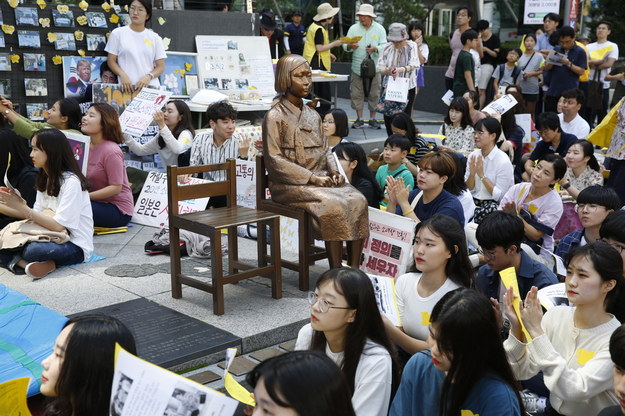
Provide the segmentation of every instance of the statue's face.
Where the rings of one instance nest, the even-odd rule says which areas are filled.
[[[288,91],[295,96],[300,98],[304,98],[309,94],[312,87],[312,73],[310,69],[309,65],[306,61],[294,69],[291,73],[291,85]]]

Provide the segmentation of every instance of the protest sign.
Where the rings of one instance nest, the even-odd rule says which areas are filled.
[[[256,163],[251,161],[237,159],[236,164],[236,187],[237,193],[236,197],[237,205],[252,208],[256,208]]]
[[[82,173],[86,176],[87,172],[89,153],[91,140],[89,136],[84,135],[76,133],[72,133],[66,130],[61,130],[66,136],[72,150],[72,153],[78,164],[78,166]]]
[[[392,322],[394,326],[402,326],[401,319],[397,305],[395,285],[395,279],[387,276],[379,276],[368,274],[373,286],[377,304],[380,313],[384,315]]]
[[[143,133],[152,122],[154,112],[161,109],[172,95],[171,91],[163,91],[147,88],[143,88],[126,108],[120,117],[120,124],[123,132],[131,136],[140,137]]]
[[[517,100],[510,94],[507,94],[496,100],[487,105],[482,111],[489,114],[499,113],[497,114],[502,115],[513,107],[517,104]]]

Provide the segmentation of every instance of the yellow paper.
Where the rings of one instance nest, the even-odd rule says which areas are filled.
[[[36,3],[40,8],[40,9],[44,10],[47,5],[45,1],[46,0],[37,0]]]
[[[191,70],[193,66],[191,63],[187,63],[183,64],[185,65],[185,70],[187,71],[191,71]]]
[[[2,31],[7,34],[13,34],[15,30],[15,27],[11,25],[2,24]]]
[[[119,16],[116,14],[112,14],[110,17],[109,21],[115,24],[119,22]]]
[[[171,39],[167,37],[166,37],[162,39],[164,49],[167,50],[168,50],[170,45]]]
[[[32,416],[27,405],[27,393],[29,382],[29,377],[11,380],[1,384],[0,385],[0,411],[0,415],[7,416]]]
[[[84,16],[80,16],[76,17],[76,21],[81,25],[83,25],[83,26],[87,24],[87,20],[86,16],[82,15]]]
[[[19,0],[8,0],[8,5],[9,3],[10,7],[15,8],[18,6],[19,2]]]
[[[20,55],[16,54],[11,54],[10,57],[12,63],[19,63],[20,61]]]
[[[609,46],[604,47],[593,51],[590,51],[590,60],[598,60],[603,59],[605,55],[612,51],[613,47],[609,45]]]
[[[80,56],[84,57],[86,54],[84,50],[82,49],[78,49],[77,52]]]
[[[62,57],[58,55],[56,55],[52,57],[52,62],[53,60],[54,65],[58,65],[62,64]]]
[[[64,14],[68,12],[69,11],[69,7],[66,5],[57,5],[57,11],[60,13]]]
[[[355,43],[359,42],[362,38],[362,36],[351,37],[344,36],[346,37],[341,37],[340,40],[347,43]]]
[[[111,5],[108,3],[104,2],[101,6],[102,8],[105,12],[109,12],[111,9]]]
[[[594,357],[595,353],[594,351],[590,351],[583,349],[579,349],[576,351],[577,357],[577,363],[582,366],[584,366],[588,361]]]
[[[40,18],[39,21],[40,25],[44,28],[46,28],[50,27],[50,19],[48,18]]]
[[[160,25],[164,25],[166,21],[167,20],[162,17],[160,17],[158,18],[158,22]]]
[[[246,390],[241,384],[237,382],[229,372],[229,368],[233,360],[236,355],[237,349],[235,348],[229,348],[227,351],[227,356],[231,358],[229,361],[227,357],[227,366],[224,370],[224,386],[226,390],[232,398],[240,402],[248,405],[254,407],[256,406],[255,400],[254,400],[249,391]]]
[[[500,276],[505,288],[513,287],[513,293],[515,296],[513,299],[512,304],[518,319],[521,324],[522,330],[526,338],[526,342],[530,342],[532,338],[525,328],[521,319],[520,310],[520,304],[521,298],[517,280],[516,272],[514,267],[510,267],[499,272]]]
[[[74,33],[75,39],[79,41],[82,41],[84,37],[84,32],[80,31],[81,30],[76,30]]]
[[[86,11],[87,10],[89,5],[87,1],[83,0],[81,0],[78,4],[79,7],[84,11]]]
[[[47,38],[49,42],[53,42],[56,41],[57,38],[56,33],[48,33]]]

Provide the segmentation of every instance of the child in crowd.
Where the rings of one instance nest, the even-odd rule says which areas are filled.
[[[390,321],[385,319],[385,326],[390,339],[409,355],[429,348],[428,339],[431,312],[437,302],[448,292],[460,287],[472,287],[473,271],[468,256],[465,235],[458,222],[445,215],[436,215],[417,225],[413,247],[416,272],[405,274],[399,277],[396,284],[397,304],[402,326],[396,328]]]
[[[471,49],[476,49],[478,38],[477,32],[471,29],[468,29],[461,34],[462,49],[458,55],[456,63],[453,81],[453,96],[457,98],[462,96],[467,90],[475,90],[475,63],[470,52]]]
[[[257,403],[252,415],[287,415],[302,416],[333,415],[356,416],[350,398],[349,388],[344,375],[333,361],[320,351],[293,351],[264,361],[255,367],[246,377],[246,381],[254,390],[254,398]],[[311,390],[311,385],[316,387]]]
[[[600,239],[599,231],[603,222],[610,213],[619,210],[621,206],[620,199],[614,190],[611,188],[598,185],[594,185],[586,188],[580,192],[577,197],[576,213],[583,228],[574,231],[564,236],[560,241],[556,249],[556,254],[564,259],[568,252],[572,249],[580,245],[584,245]]]
[[[625,356],[625,325],[622,325],[611,334],[609,348],[611,359],[614,364],[613,378],[614,382],[614,392],[618,400],[619,404],[605,408],[600,412],[598,416],[625,416]]]
[[[426,141],[421,136],[417,135],[414,123],[409,115],[404,112],[401,112],[394,115],[391,122],[391,129],[393,134],[400,134],[406,137],[411,142],[412,146],[406,157],[402,161],[415,177],[418,173],[418,169],[417,165],[419,160],[430,151]]]
[[[377,306],[373,287],[370,279],[365,273],[358,269],[342,267],[327,271],[320,276],[317,282],[315,291],[309,293],[308,299],[311,306],[311,322],[300,330],[297,339],[295,349],[324,351],[341,369],[346,378],[352,397],[352,402],[356,415],[387,415],[393,382],[396,372],[394,361],[394,352],[384,329],[384,324]]]
[[[518,68],[517,63],[521,55],[521,50],[517,48],[513,48],[508,51],[506,58],[506,63],[498,65],[492,76],[495,93],[499,92],[499,88],[515,85],[521,74],[521,70]]]
[[[368,169],[365,152],[359,144],[350,142],[343,142],[334,147],[333,151],[337,156],[349,183],[361,192],[366,198],[370,207],[379,209],[380,203],[384,197],[383,192],[370,169]]]
[[[446,152],[430,152],[419,161],[420,170],[417,179],[418,189],[411,191],[409,185],[405,185],[402,178],[395,179],[391,177],[387,177],[388,201],[387,212],[394,212],[398,215],[402,215],[420,221],[424,221],[436,214],[443,214],[452,217],[461,225],[465,222],[463,206],[457,197],[444,189],[446,181],[451,180],[456,173],[457,166],[453,156]]]
[[[126,172],[123,154],[118,145],[124,143],[124,139],[121,128],[117,111],[108,104],[93,103],[82,118],[82,132],[91,137],[91,145],[88,162],[87,177],[90,187],[90,196],[93,213],[93,222],[96,227],[119,227],[124,226],[131,220],[134,210],[134,203]]]
[[[524,228],[523,221],[518,217],[505,211],[495,211],[485,217],[477,228],[476,237],[486,264],[479,268],[476,284],[476,288],[490,298],[503,302],[502,283],[498,272],[514,266],[521,298],[525,299],[532,286],[540,288],[559,283],[557,276],[543,264],[531,258],[527,253],[522,250],[522,242],[524,238]]]
[[[613,390],[612,370],[613,366],[608,353],[610,336],[620,325],[619,320],[625,319],[625,297],[623,275],[623,262],[617,250],[604,242],[598,241],[573,249],[567,256],[567,275],[565,280],[567,299],[576,306],[561,305],[551,308],[543,315],[542,307],[537,295],[538,289],[533,287],[523,302],[519,319],[512,305],[514,294],[511,286],[504,295],[505,313],[510,322],[510,334],[503,344],[517,379],[525,381],[541,372],[549,395],[550,405],[558,414],[573,416],[596,415],[601,409],[617,403]],[[527,340],[521,328],[521,322],[531,338]],[[538,393],[540,389],[533,385],[534,390]]]
[[[54,398],[46,408],[44,416],[69,415],[82,415],[105,416],[112,414],[121,414],[121,409],[110,409],[110,402],[115,362],[115,349],[116,343],[132,354],[136,354],[135,340],[132,334],[124,324],[115,318],[101,315],[88,315],[71,318],[67,323],[55,341],[52,354],[42,362],[43,370],[40,390],[43,395]]]
[[[430,350],[414,354],[404,369],[400,386],[392,404],[389,415],[394,416],[411,415],[416,416],[478,415],[483,416],[520,416],[524,414],[523,403],[519,395],[517,384],[501,343],[497,318],[490,302],[485,296],[473,290],[461,288],[448,293],[433,307],[429,329]]]
[[[453,99],[444,120],[444,124],[440,128],[438,134],[445,135],[444,146],[439,146],[440,150],[459,153],[465,156],[469,154],[474,148],[474,143],[473,134],[474,130],[472,126],[468,102],[461,96]]]
[[[37,194],[33,209],[28,207],[23,199],[7,188],[0,189],[0,201],[13,218],[26,219],[45,230],[48,240],[39,241],[35,238],[24,241],[13,241],[15,245],[10,245],[11,241],[19,237],[11,236],[11,230],[5,229],[2,236],[4,250],[0,250],[0,264],[16,274],[26,274],[34,279],[40,279],[55,270],[56,266],[80,263],[89,258],[93,248],[93,223],[87,181],[79,169],[66,136],[58,129],[42,129],[33,135],[31,155],[34,166],[40,169],[36,184]],[[52,216],[45,211],[53,211]],[[36,234],[45,234],[43,230]]]
[[[291,16],[291,22],[286,27],[284,31],[284,45],[287,52],[299,55],[303,55],[303,50],[304,40],[306,36],[306,29],[302,24],[302,12],[296,9]]]
[[[323,130],[326,137],[328,137],[328,146],[332,149],[337,145],[348,141],[345,137],[349,136],[348,117],[344,110],[336,108],[326,112],[323,118]]]
[[[524,40],[525,50],[517,63],[521,71],[521,75],[517,80],[517,84],[521,89],[528,113],[529,113],[534,120],[534,114],[539,95],[539,87],[540,77],[542,73],[542,68],[544,61],[542,54],[534,49],[537,42],[535,34],[526,34]]]
[[[420,66],[418,70],[417,75],[415,94],[415,100],[419,90],[419,88],[425,87],[424,74],[424,65],[427,63],[429,55],[429,47],[427,41],[423,35],[424,31],[423,25],[417,21],[412,21],[408,27],[410,38],[417,46],[418,59]]]
[[[174,165],[178,165],[178,156],[190,149],[192,141],[195,135],[190,110],[186,103],[178,100],[168,102],[164,113],[158,110],[154,114],[154,121],[158,124],[159,130],[159,134],[145,144],[140,144],[133,137],[125,135],[125,142],[129,149],[138,156],[149,155],[157,153],[159,154],[164,166]]]
[[[376,173],[376,180],[383,190],[386,188],[387,177],[397,178],[401,178],[410,191],[414,188],[414,180],[413,175],[407,167],[402,162],[406,157],[410,150],[411,144],[409,140],[404,136],[399,134],[393,134],[387,138],[384,144],[383,156],[385,164],[379,167]]]

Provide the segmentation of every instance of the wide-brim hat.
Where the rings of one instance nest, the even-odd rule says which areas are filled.
[[[328,3],[323,3],[317,7],[317,14],[313,18],[314,21],[321,21],[332,17],[337,14],[340,9],[339,7],[333,7]]]
[[[274,13],[269,11],[266,11],[261,14],[260,23],[261,28],[265,30],[275,30],[276,28],[275,14]]]
[[[374,14],[374,9],[373,5],[369,4],[361,4],[359,9],[356,15],[362,15],[369,16],[375,18],[377,17],[375,13]]]
[[[389,41],[398,42],[409,39],[405,24],[399,23],[393,23],[389,26],[388,31],[387,40]]]

